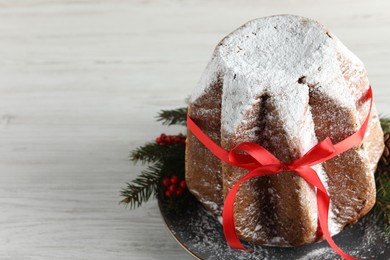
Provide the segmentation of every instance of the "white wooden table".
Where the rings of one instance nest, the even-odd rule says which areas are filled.
[[[222,37],[250,19],[280,13],[298,14],[316,19],[326,25],[354,52],[365,62],[375,92],[375,101],[379,112],[390,115],[390,0],[311,1],[307,0],[271,1],[220,1],[176,0],[172,1],[56,0],[0,0],[0,259],[192,259],[189,255],[177,245],[166,230],[154,200],[134,212],[119,204],[119,190],[139,173],[141,166],[134,166],[128,159],[129,151],[165,132],[175,134],[183,130],[179,128],[165,128],[155,121],[155,115],[161,109],[182,107],[199,78],[210,57],[214,47]]]

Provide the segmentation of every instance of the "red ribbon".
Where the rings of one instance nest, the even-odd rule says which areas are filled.
[[[204,145],[216,156],[221,160],[232,165],[249,170],[249,173],[240,178],[226,196],[222,215],[223,219],[223,228],[225,237],[230,247],[237,249],[248,251],[241,243],[237,235],[234,222],[234,203],[237,192],[241,183],[249,179],[266,175],[276,174],[282,171],[293,171],[304,179],[308,183],[317,188],[317,195],[316,193],[318,211],[319,227],[322,231],[325,238],[331,247],[341,256],[346,259],[357,259],[345,253],[336,245],[331,236],[328,227],[328,215],[330,202],[330,198],[317,173],[310,167],[326,161],[350,149],[354,146],[362,142],[366,131],[372,107],[372,90],[370,86],[367,92],[366,98],[370,99],[370,107],[368,115],[358,131],[334,145],[329,137],[316,145],[300,158],[287,163],[282,162],[271,153],[261,146],[255,143],[245,142],[236,145],[231,151],[227,151],[212,141],[194,122],[188,115],[187,118],[187,124],[188,128],[199,141]],[[238,153],[235,151],[242,151],[247,154]]]

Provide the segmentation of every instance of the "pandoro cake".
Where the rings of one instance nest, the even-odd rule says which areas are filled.
[[[370,86],[363,63],[340,42],[335,35],[316,21],[294,15],[278,15],[250,21],[227,36],[218,44],[209,63],[206,68],[189,101],[188,114],[197,125],[216,143],[228,151],[241,142],[253,142],[261,145],[282,161],[287,162],[301,157],[315,145],[329,136],[335,144],[358,130],[369,112],[369,101],[363,98]],[[234,219],[239,239],[260,244],[282,246],[295,246],[312,243],[318,240],[318,216],[315,189],[295,173],[288,171],[269,176],[262,176],[245,182],[240,186],[235,202]],[[373,207],[376,193],[374,175],[377,163],[383,151],[383,135],[377,113],[373,107],[365,137],[362,143],[336,157],[314,167],[330,196],[329,229],[332,235],[337,234],[347,225],[355,222]],[[186,150],[186,182],[190,191],[216,218],[220,218],[225,196],[235,183],[249,171],[222,162],[216,157],[188,130]]]

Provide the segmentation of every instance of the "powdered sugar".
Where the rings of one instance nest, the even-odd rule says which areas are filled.
[[[303,260],[320,259],[329,260],[338,259],[337,255],[329,246],[325,241],[305,246],[288,248],[261,246],[248,243],[246,247],[253,250],[253,253],[248,253],[243,251],[230,248],[227,244],[222,231],[221,226],[207,210],[195,202],[192,206],[190,210],[182,215],[171,215],[162,208],[162,214],[167,224],[170,231],[177,240],[189,251],[199,259],[221,259],[244,260],[267,259],[271,260],[282,259],[299,259]],[[383,227],[379,225],[375,216],[371,214],[365,217],[351,227],[334,237],[335,243],[348,253],[356,257],[368,259],[388,259],[390,252],[390,242],[384,232]],[[280,237],[275,237],[272,242],[279,242]]]
[[[223,39],[216,49],[212,59],[208,65],[192,97],[192,102],[204,94],[206,90],[217,82],[223,82],[221,116],[221,129],[224,134],[241,134],[249,139],[260,129],[246,129],[243,135],[239,128],[247,124],[251,119],[247,115],[265,94],[272,105],[272,113],[267,113],[267,120],[283,122],[277,126],[283,129],[287,141],[298,149],[292,156],[301,156],[318,143],[316,136],[314,123],[309,104],[309,90],[314,87],[322,95],[336,102],[339,107],[344,107],[359,119],[358,112],[355,105],[357,93],[351,93],[350,84],[343,73],[339,57],[344,55],[353,62],[359,73],[365,73],[361,61],[345,48],[334,36],[329,34],[323,26],[314,21],[300,17],[288,15],[268,17],[251,21]],[[298,193],[301,207],[308,211],[309,226],[317,227],[317,207],[315,197],[315,193],[306,182],[302,179]],[[259,225],[255,228],[239,227],[236,228],[255,239],[262,230],[263,226]],[[342,227],[334,220],[335,215],[331,212],[329,218],[329,228],[332,235],[338,233]],[[320,165],[315,168],[327,189],[327,175]],[[350,125],[341,123],[340,131],[346,133],[351,131]],[[257,205],[251,203],[245,210],[256,212]],[[269,188],[269,201],[279,195]],[[256,223],[255,219],[250,219],[251,213],[245,214],[245,219],[250,223]],[[208,201],[201,201],[209,208],[215,209],[215,205]],[[226,180],[226,184],[230,186],[235,180]],[[278,142],[270,133],[271,142]],[[278,116],[277,120],[272,120],[271,116]],[[253,197],[258,196],[253,189]],[[197,113],[206,113],[199,109]],[[354,124],[355,130],[360,126]],[[274,241],[279,241],[277,236]]]
[[[218,219],[220,215],[221,216],[222,212],[222,207],[218,205],[218,204],[213,201],[205,199],[199,192],[194,189],[191,189],[191,193],[197,196],[198,197],[200,202],[204,205],[205,205],[216,214],[218,214]],[[222,222],[222,217],[220,219],[221,224]]]
[[[294,115],[301,116],[303,111],[299,101],[307,98],[307,90],[297,83],[300,77],[305,76],[309,82],[317,83],[326,87],[326,91],[329,96],[338,100],[341,105],[350,106],[354,101],[347,98],[350,94],[346,87],[345,79],[341,73],[339,63],[336,58],[336,51],[345,52],[360,64],[361,62],[339,42],[337,38],[330,38],[325,28],[317,22],[297,16],[287,15],[285,16],[275,16],[258,19],[249,22],[223,39],[216,49],[212,58],[200,80],[191,99],[194,100],[203,94],[206,89],[221,76],[224,84],[222,118],[222,128],[228,133],[234,133],[242,121],[247,110],[251,108],[256,101],[256,98],[265,92],[276,94],[272,97],[282,102],[274,102],[279,104],[280,114],[286,115],[285,126],[287,132],[293,134],[297,132],[300,126],[300,120],[295,120]]]

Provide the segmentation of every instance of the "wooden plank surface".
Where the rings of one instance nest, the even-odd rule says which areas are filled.
[[[178,0],[172,1],[34,0],[0,0],[0,259],[192,259],[170,236],[164,226],[154,200],[136,211],[130,211],[118,204],[120,189],[140,172],[141,167],[128,162],[129,151],[164,132],[175,134],[184,129],[178,128],[164,128],[153,119],[159,110],[184,106],[186,97],[191,93],[210,57],[214,47],[222,37],[247,21],[258,17],[282,13],[298,14],[316,19],[326,25],[355,53],[364,61],[374,88],[377,110],[383,114],[390,114],[390,49],[390,2],[386,0],[269,1],[212,1]]]

